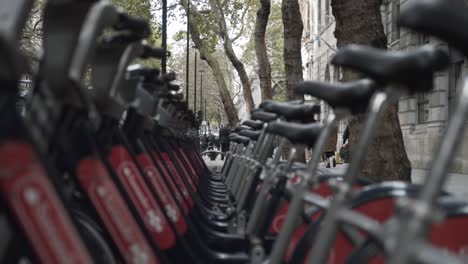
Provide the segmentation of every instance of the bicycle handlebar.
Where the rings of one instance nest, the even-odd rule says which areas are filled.
[[[151,58],[155,58],[162,59],[165,55],[166,57],[166,51],[164,48],[158,47],[154,47],[147,45],[143,45],[143,52],[141,56],[140,57],[144,59]]]
[[[132,16],[127,14],[120,10],[117,10],[118,16],[118,22],[114,25],[114,29],[119,30],[129,30],[134,33],[139,35],[143,38],[146,38],[150,36],[151,32],[150,26],[146,20],[142,18]]]

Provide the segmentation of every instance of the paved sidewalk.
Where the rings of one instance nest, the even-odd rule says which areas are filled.
[[[454,195],[466,198],[468,198],[468,175],[462,174],[460,174],[450,173],[444,189],[449,192],[454,194]],[[426,170],[417,169],[413,169],[412,172],[412,178],[413,182],[422,182],[426,178],[427,172]]]
[[[211,161],[209,157],[205,156],[204,157],[205,162],[210,170],[214,172],[218,172],[221,170],[224,163],[223,159],[222,161],[220,155],[218,155],[217,159],[213,161]]]
[[[451,173],[446,184],[445,190],[457,196],[468,198],[468,175],[462,174],[455,174]],[[223,167],[223,162],[220,158],[220,155],[215,161],[211,161],[208,157],[204,157],[205,162],[206,162],[208,167],[214,172],[218,172]],[[412,169],[412,181],[415,183],[421,183],[425,178],[427,174],[427,170],[416,169]],[[338,173],[344,173],[348,164],[338,164],[336,168],[331,168],[332,171]]]
[[[449,192],[457,196],[468,198],[468,175],[462,174],[458,174],[450,173],[448,180],[444,189]],[[428,172],[427,170],[417,169],[412,169],[412,173],[411,178],[414,183],[422,183],[424,180]],[[339,173],[343,173],[348,165],[346,164],[338,164],[336,168],[331,168],[332,171]]]

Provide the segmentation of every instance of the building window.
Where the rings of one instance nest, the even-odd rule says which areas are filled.
[[[331,19],[329,18],[331,18],[330,7],[330,0],[325,0],[325,4],[324,2],[325,8],[325,25],[328,25],[329,24]]]
[[[428,121],[429,117],[429,99],[430,93],[426,92],[419,92],[417,95],[417,110],[418,124],[426,123]]]
[[[464,62],[464,58],[462,54],[456,50],[450,48],[450,54],[451,64],[449,70],[449,75],[448,98],[448,110],[449,116],[454,112],[457,101],[456,99],[457,97],[458,91],[461,81],[462,71],[462,67]]]
[[[338,131],[339,135],[338,140],[341,147],[344,144],[343,139],[343,135],[348,125],[348,120],[341,120],[339,123],[339,127]],[[348,143],[349,141],[349,135],[348,137]]]
[[[429,102],[430,92],[422,92],[422,91],[417,93],[416,97],[417,105],[417,118],[418,124],[426,123],[428,121],[429,117]],[[418,34],[418,45],[422,45],[426,44],[430,42],[430,38],[428,35],[424,34]]]
[[[393,1],[391,4],[391,20],[390,37],[391,35],[390,42],[392,43],[400,39],[400,29],[397,24],[397,20],[399,16],[400,10],[400,5],[399,0],[393,0]]]
[[[318,28],[318,32],[321,32],[322,18],[322,9],[321,11],[322,5],[322,0],[318,0],[317,3],[318,1],[317,13],[318,17],[317,15]]]
[[[342,67],[341,69],[341,67],[337,67],[336,69],[335,67],[335,80],[336,82],[341,81],[342,81],[343,77]]]
[[[316,63],[317,61],[317,74],[316,78],[317,80],[321,80],[321,73],[320,69],[321,63],[321,57],[318,57]]]

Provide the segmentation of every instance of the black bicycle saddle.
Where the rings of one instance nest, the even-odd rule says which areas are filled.
[[[237,136],[230,138],[230,140],[236,143],[245,145],[246,147],[249,144],[250,140],[250,139],[244,136],[238,135]]]
[[[242,125],[240,126],[238,126],[232,129],[231,132],[238,133],[243,130],[251,130],[251,127]]]
[[[261,133],[261,131],[247,130],[243,130],[239,132],[239,135],[247,137],[252,140],[258,140],[259,137]]]
[[[447,52],[437,47],[427,45],[404,51],[389,51],[361,45],[349,45],[340,49],[332,60],[332,64],[340,66],[345,66],[362,73],[382,84],[399,84],[404,85],[408,92],[412,93],[423,90],[428,90],[432,89],[432,85],[428,85],[428,81],[432,81],[434,72],[444,69],[449,63],[449,58]]]
[[[365,112],[372,96],[377,89],[376,83],[369,79],[361,79],[361,80],[343,83],[333,83],[314,81],[306,81],[298,84],[295,89],[296,93],[307,94],[325,101],[334,108],[344,108],[349,110],[354,114]]]
[[[323,128],[323,124],[317,123],[306,124],[302,124],[286,122],[274,122],[269,124],[266,129],[267,132],[279,135],[284,137],[294,143],[303,144],[310,146],[313,146],[318,138]]]
[[[263,128],[264,124],[264,122],[251,120],[247,120],[243,122],[242,125],[250,127],[255,130],[259,130]]]
[[[257,109],[252,112],[251,118],[252,120],[256,120],[264,122],[270,122],[274,120],[278,119],[278,117],[276,114],[270,113],[260,110]]]
[[[468,9],[463,0],[420,0],[416,1],[410,1],[403,6],[398,21],[400,25],[417,31],[423,33],[433,35],[448,42],[449,44],[463,52],[466,55],[468,55],[468,32],[465,25],[468,25]]]
[[[300,104],[274,101],[270,100],[265,100],[260,106],[260,108],[268,112],[274,113],[285,118],[287,120],[299,120],[310,119],[310,117],[320,113],[320,105],[310,104]]]

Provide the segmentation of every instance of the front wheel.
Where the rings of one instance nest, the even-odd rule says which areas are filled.
[[[88,248],[92,257],[96,263],[104,263],[115,264],[119,263],[112,250],[108,243],[101,232],[98,226],[90,217],[80,210],[76,209],[72,211],[73,218],[76,220],[77,228],[81,236]]]

